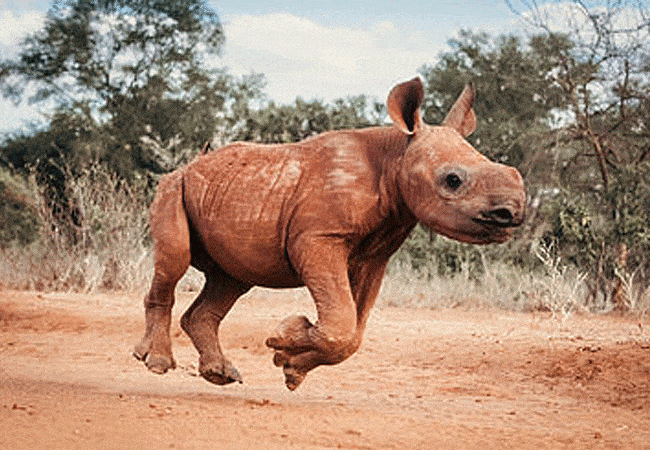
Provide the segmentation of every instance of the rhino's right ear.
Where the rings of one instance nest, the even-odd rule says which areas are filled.
[[[472,106],[474,99],[474,89],[472,84],[468,83],[454,104],[441,125],[450,127],[458,131],[462,136],[466,137],[474,132],[476,125],[476,117]]]
[[[419,108],[423,101],[424,97],[424,91],[421,79],[417,77],[409,81],[396,85],[390,92],[387,101],[387,107],[388,113],[395,126],[408,135],[412,135],[416,133],[422,124]]]

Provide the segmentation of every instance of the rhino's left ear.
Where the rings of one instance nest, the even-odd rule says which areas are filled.
[[[424,97],[424,90],[420,78],[417,77],[409,81],[396,85],[390,92],[387,101],[387,107],[388,113],[395,126],[408,135],[413,135],[419,130],[422,124],[419,108],[423,101]]]
[[[474,99],[474,90],[472,84],[468,83],[454,104],[441,125],[450,127],[458,131],[462,136],[466,137],[474,132],[476,125],[476,117],[472,108],[472,104]]]

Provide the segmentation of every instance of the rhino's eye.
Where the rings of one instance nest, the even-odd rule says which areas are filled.
[[[462,180],[457,174],[453,173],[449,174],[445,177],[445,182],[447,186],[448,187],[452,190],[457,190],[462,184]]]

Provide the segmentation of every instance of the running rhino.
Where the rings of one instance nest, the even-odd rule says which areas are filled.
[[[522,177],[516,169],[489,161],[463,138],[474,132],[473,87],[468,84],[440,126],[429,126],[422,122],[419,110],[425,93],[419,77],[393,87],[386,102],[392,126],[329,132],[292,144],[265,145],[252,143],[234,143],[203,155],[161,179],[150,212],[150,226],[155,248],[155,273],[150,291],[145,299],[146,332],[133,354],[153,372],[161,374],[176,366],[171,352],[170,325],[175,286],[191,264],[205,274],[206,281],[202,291],[181,318],[181,327],[190,337],[199,354],[199,372],[206,380],[220,385],[242,380],[239,373],[223,355],[217,335],[220,323],[238,298],[254,286],[281,288],[306,286],[315,301],[318,319],[313,324],[303,315],[285,318],[265,344],[274,350],[274,364],[283,368],[287,388],[295,390],[314,367],[341,363],[358,349],[369,314],[377,295],[389,259],[419,221],[435,232],[463,242],[482,244],[506,241],[523,220],[526,198]]]

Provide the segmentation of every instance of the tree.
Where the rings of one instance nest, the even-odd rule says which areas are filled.
[[[83,220],[83,213],[70,188],[76,178],[85,176],[99,165],[108,172],[132,183],[149,185],[149,192],[155,183],[155,175],[169,171],[196,154],[205,141],[211,138],[234,106],[260,94],[264,78],[255,75],[238,79],[215,67],[213,62],[224,42],[223,30],[215,12],[208,7],[205,0],[138,1],[130,0],[55,0],[49,11],[43,28],[26,39],[17,58],[0,62],[0,88],[5,96],[17,102],[26,101],[47,104],[54,111],[46,126],[6,137],[0,148],[0,164],[24,175],[33,173],[57,229],[74,243]],[[13,205],[9,190],[2,188],[0,199]]]
[[[379,125],[384,122],[385,116],[384,105],[377,103],[370,105],[366,96],[362,95],[345,99],[337,99],[330,106],[318,100],[305,101],[298,97],[292,105],[277,105],[272,101],[260,108],[254,110],[249,108],[234,117],[239,122],[232,127],[235,131],[231,137],[234,140],[241,140],[268,143],[285,143],[296,142],[316,134],[331,130],[359,128]]]
[[[477,93],[474,106],[477,113],[477,130],[470,139],[485,154],[496,160],[510,164],[525,170],[533,152],[530,146],[530,135],[547,131],[549,127],[548,118],[550,112],[561,104],[560,90],[546,79],[546,74],[553,68],[555,63],[546,50],[547,46],[567,44],[536,36],[525,43],[516,35],[505,35],[493,38],[484,33],[474,33],[470,31],[461,31],[458,38],[449,41],[450,51],[443,53],[436,65],[423,67],[422,73],[427,85],[424,114],[429,123],[440,123],[465,83],[472,82]]]
[[[84,152],[107,163],[115,170],[127,176],[138,170],[161,172],[170,170],[184,148],[198,147],[214,133],[220,111],[227,107],[234,81],[226,72],[210,68],[210,59],[217,55],[224,41],[223,29],[215,12],[209,8],[204,0],[141,1],[125,0],[56,0],[49,11],[43,28],[25,40],[22,51],[15,60],[3,61],[0,65],[0,82],[4,95],[17,101],[48,102],[58,111],[54,118],[64,115],[77,122],[84,122],[94,136],[75,141],[76,149],[67,148],[73,153]],[[34,160],[44,157],[39,152],[49,153],[52,149],[42,149],[30,158]]]
[[[648,206],[648,192],[650,140],[650,9],[642,2],[621,0],[601,2],[574,1],[560,5],[539,5],[525,1],[509,3],[511,7],[535,27],[549,36],[561,30],[572,44],[556,52],[557,67],[547,75],[563,92],[565,119],[554,131],[552,150],[560,162],[559,179],[564,195],[555,204],[552,235],[558,242],[560,249],[582,264],[589,273],[590,296],[606,302],[611,300],[618,309],[630,306],[634,301],[634,293],[620,294],[622,288],[634,282],[639,288],[635,294],[637,299],[650,285],[650,210]]]
[[[593,153],[603,188],[607,189],[610,181],[609,168],[613,164],[611,158],[629,157],[635,163],[645,157],[645,146],[624,156],[619,154],[604,141],[613,134],[639,119],[640,103],[647,98],[648,66],[650,55],[650,24],[649,9],[639,2],[620,0],[603,2],[589,2],[578,0],[555,8],[522,2],[526,9],[519,13],[534,26],[550,35],[560,29],[573,44],[558,53],[559,63],[556,71],[549,75],[563,91],[567,99],[569,110],[573,116],[571,140],[584,142],[587,151]],[[563,13],[571,19],[567,20],[559,19]],[[517,11],[514,2],[509,2],[512,9]]]

